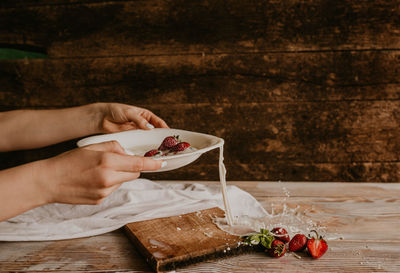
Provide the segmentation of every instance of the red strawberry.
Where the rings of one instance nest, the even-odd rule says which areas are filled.
[[[327,251],[328,247],[327,242],[320,236],[318,234],[315,230],[310,231],[316,233],[316,237],[312,237],[312,238],[308,240],[307,245],[308,251],[311,256],[315,259],[319,258]]]
[[[307,238],[305,235],[301,234],[296,234],[292,239],[289,244],[289,250],[293,252],[301,251],[305,249],[307,244]]]
[[[159,153],[160,153],[160,151],[155,149],[151,150],[145,153],[144,156],[145,157],[151,157]]]
[[[272,241],[271,248],[269,249],[268,250],[269,255],[276,258],[282,257],[286,252],[286,247],[284,243],[282,241],[275,239],[276,240]]]
[[[171,151],[176,152],[183,151],[187,149],[189,146],[190,148],[190,144],[187,142],[181,142],[179,143],[173,147],[172,147]]]
[[[288,243],[290,241],[290,237],[288,233],[285,229],[280,227],[277,227],[273,229],[272,228],[271,233],[274,235],[275,239],[279,240],[285,243]]]
[[[170,149],[175,146],[179,143],[179,136],[169,136],[165,138],[164,139],[159,148],[157,149],[163,151]]]

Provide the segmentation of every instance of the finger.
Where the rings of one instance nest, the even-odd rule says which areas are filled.
[[[109,184],[110,186],[105,189],[109,191],[109,193],[110,193],[120,186],[122,183],[134,180],[138,178],[139,178],[140,174],[139,172],[123,172],[115,171],[113,172],[112,173],[112,178]]]
[[[152,129],[147,125],[149,124],[148,120],[147,120],[144,118],[140,116],[136,116],[132,118],[132,120],[136,125],[139,128],[144,130],[148,130]]]
[[[103,198],[108,196],[122,185],[122,183],[130,181],[137,179],[140,175],[140,173],[133,173],[125,172],[127,173],[121,172],[111,172],[111,177],[114,179],[108,183],[108,186],[103,188],[99,188],[96,193],[101,193],[96,196],[99,198]]]
[[[147,126],[149,122],[148,120],[137,113],[138,112],[132,111],[127,111],[127,113],[126,114],[128,119],[135,124],[137,128],[145,130],[149,130],[151,129]]]
[[[94,144],[92,144],[84,147],[84,149],[87,149],[95,151],[105,151],[120,154],[124,155],[126,154],[124,150],[118,141],[112,140],[114,141],[110,141]]]
[[[154,171],[159,169],[162,167],[166,166],[166,161],[159,160],[155,160],[147,157],[139,157],[142,159],[143,163],[141,171]]]
[[[116,185],[120,185],[122,183],[134,180],[140,177],[140,172],[124,172],[116,171],[108,170],[110,171],[103,172],[103,176],[98,178],[100,179],[99,180],[97,184],[97,190],[92,191],[94,192],[98,192],[102,193],[103,196],[98,196],[99,198],[103,198],[110,194],[113,189]]]
[[[138,156],[134,156],[124,155],[113,153],[109,153],[103,157],[102,162],[102,166],[109,169],[116,171],[129,172],[133,172],[150,171],[160,169],[163,163],[161,160],[155,160],[150,158]]]
[[[85,189],[85,193],[80,196],[82,198],[89,200],[98,200],[106,198],[109,195],[121,185],[123,183],[114,182],[117,181],[116,179],[112,181],[108,181],[107,187],[104,186],[99,183],[98,187],[94,188]],[[116,177],[113,173],[112,177],[116,178]]]
[[[150,118],[150,122],[157,128],[169,128],[169,127],[165,121],[154,114],[152,114],[152,116]]]
[[[135,121],[139,128],[147,130],[152,129],[149,125],[149,124],[157,128],[169,128],[165,121],[163,120],[152,112],[146,109],[142,108],[140,113],[134,112],[132,111],[127,113],[129,119],[135,120],[137,121]]]
[[[85,203],[90,204],[99,204],[105,199],[113,192],[120,187],[122,183],[117,183],[113,185],[106,188],[100,188],[96,190],[93,190],[87,193],[87,196],[84,198],[86,199]]]
[[[153,125],[157,128],[169,128],[165,121],[156,115],[152,112],[148,110],[145,109],[143,113],[143,116]]]

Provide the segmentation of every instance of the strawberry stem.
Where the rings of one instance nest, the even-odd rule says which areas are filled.
[[[314,232],[316,235],[316,239],[322,239],[322,235],[321,237],[316,230],[312,230],[309,232]],[[309,237],[311,237],[310,234]]]

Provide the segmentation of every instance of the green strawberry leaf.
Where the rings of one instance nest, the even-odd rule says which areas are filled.
[[[247,237],[247,242],[252,245],[258,245],[260,242],[260,235],[256,234],[258,235],[254,235]]]
[[[266,249],[270,249],[272,244],[272,242],[274,239],[274,237],[272,236],[263,236],[261,239],[261,243]]]
[[[249,244],[250,245],[259,245],[261,242],[261,245],[265,247],[266,249],[270,249],[271,247],[272,241],[274,240],[274,236],[269,232],[269,230],[261,228],[259,233],[253,234],[250,235],[245,238],[245,242]]]
[[[268,235],[269,234],[269,230],[261,228],[260,231],[261,234]]]

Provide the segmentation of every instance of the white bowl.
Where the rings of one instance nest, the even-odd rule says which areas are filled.
[[[153,157],[153,159],[166,161],[167,165],[158,170],[149,172],[160,172],[172,170],[182,167],[189,164],[194,161],[206,152],[219,147],[223,145],[224,139],[211,135],[176,129],[155,128],[151,130],[133,130],[116,133],[92,136],[83,139],[77,142],[77,146],[81,147],[92,144],[114,140],[118,141],[128,154],[133,154],[139,156],[143,156],[146,151],[158,148],[165,137],[179,135],[179,140],[191,143],[189,144],[197,150],[184,153],[179,153],[175,155],[170,155],[158,157]]]

